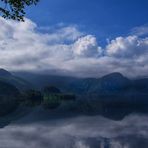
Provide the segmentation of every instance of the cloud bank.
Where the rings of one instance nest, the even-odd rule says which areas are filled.
[[[16,22],[9,20],[5,20],[0,17],[0,24],[1,28],[0,35],[0,67],[12,71],[19,71],[48,72],[54,74],[74,76],[87,77],[97,77],[113,72],[120,72],[130,77],[143,76],[148,76],[148,37],[139,37],[136,33],[132,35],[125,37],[118,37],[108,42],[108,44],[104,48],[100,46],[95,36],[81,32],[77,27],[72,25],[68,26],[59,25],[56,29],[50,29],[43,33],[44,32],[39,31],[37,24],[28,19],[24,23],[20,22]]]

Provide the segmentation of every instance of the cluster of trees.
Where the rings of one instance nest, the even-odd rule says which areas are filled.
[[[43,100],[43,104],[45,108],[53,109],[58,107],[59,106],[64,102],[67,102],[72,101],[76,99],[75,95],[71,94],[65,94],[61,93],[61,92],[58,88],[51,86],[49,87],[45,87],[43,93],[44,91]]]
[[[67,102],[73,100],[77,99],[76,98],[75,95],[71,94],[65,94],[61,93],[61,91],[57,88],[53,86],[48,86],[44,88],[41,92],[39,91],[33,90],[29,90],[23,93],[21,100],[21,104],[22,102],[23,104],[33,106],[42,104],[45,108],[50,109],[54,109],[61,105],[63,102]]]

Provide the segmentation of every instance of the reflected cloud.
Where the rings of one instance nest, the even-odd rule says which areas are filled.
[[[148,148],[148,115],[141,115],[131,114],[123,119],[122,121],[115,121],[99,116],[82,116],[63,119],[47,120],[46,121],[34,122],[26,124],[19,124],[26,119],[32,117],[30,116],[26,117],[4,128],[0,129],[0,146],[3,148],[48,148],[46,147],[55,148],[141,148]]]

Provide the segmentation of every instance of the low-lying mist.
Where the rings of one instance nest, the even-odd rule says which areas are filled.
[[[17,121],[1,129],[0,130],[0,148],[148,148],[148,116],[146,115],[131,114],[123,119],[122,121],[115,121],[99,116],[83,116],[68,118],[63,118],[51,120],[41,121],[23,124]]]

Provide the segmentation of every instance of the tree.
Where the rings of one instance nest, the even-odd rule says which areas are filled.
[[[0,6],[0,12],[2,16],[3,17],[7,19],[11,19],[20,21],[24,21],[24,17],[26,13],[25,11],[26,7],[30,6],[31,5],[35,5],[40,1],[38,0],[0,0],[1,5],[4,5],[2,6],[4,7]]]

